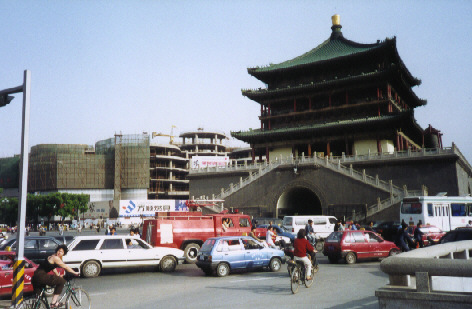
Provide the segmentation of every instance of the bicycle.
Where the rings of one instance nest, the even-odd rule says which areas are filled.
[[[91,298],[88,293],[80,287],[73,284],[74,278],[73,276],[67,274],[63,277],[66,281],[65,286],[65,291],[63,295],[58,299],[58,303],[64,303],[66,308],[78,308],[91,309]],[[39,294],[33,297],[24,300],[21,304],[16,307],[16,309],[51,309],[47,297],[46,291],[49,287],[44,287]]]
[[[308,289],[313,283],[315,274],[318,270],[318,265],[316,262],[316,258],[311,260],[312,265],[311,272],[311,280],[306,280],[306,269],[303,261],[297,260],[298,261],[292,260],[288,260],[288,271],[290,276],[291,282],[291,290],[293,294],[297,293],[301,284],[304,284]]]

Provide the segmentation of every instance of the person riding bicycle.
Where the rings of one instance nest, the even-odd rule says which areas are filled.
[[[306,278],[308,281],[312,280],[311,275],[310,277],[311,272],[312,264],[310,260],[307,255],[307,253],[310,253],[310,257],[314,252],[314,248],[306,238],[305,239],[306,233],[305,229],[300,229],[298,232],[297,237],[294,241],[294,257],[295,261],[303,261],[306,271]]]
[[[62,291],[66,281],[63,277],[63,275],[60,275],[56,269],[58,267],[63,268],[64,270],[77,276],[79,276],[79,273],[75,271],[68,266],[62,261],[62,257],[67,254],[68,251],[67,246],[62,244],[57,247],[54,254],[48,257],[40,263],[31,280],[33,285],[34,290],[37,294],[41,293],[41,289],[45,286],[48,285],[54,288],[55,286],[50,308],[58,308],[65,305],[62,303],[58,303],[57,300]],[[56,274],[54,275],[47,274],[51,271],[52,271]]]

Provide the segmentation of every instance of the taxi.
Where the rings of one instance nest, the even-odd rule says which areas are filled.
[[[0,251],[0,296],[11,295],[12,291],[13,273],[13,266],[16,256],[15,252]],[[28,293],[33,291],[31,280],[35,270],[37,269],[38,265],[26,258],[24,258],[25,262],[24,279],[24,285],[23,292]]]
[[[222,277],[229,275],[233,270],[248,270],[266,267],[275,272],[280,270],[282,264],[285,263],[285,255],[283,251],[278,249],[268,248],[266,244],[257,241],[253,238],[248,236],[227,236],[225,237],[215,237],[207,239],[199,251],[197,257],[197,266],[207,275],[212,275],[215,271],[217,276]]]
[[[400,249],[392,242],[384,240],[381,236],[372,231],[358,230],[348,230],[346,231],[338,231],[331,233],[325,241],[323,254],[328,257],[330,263],[337,263],[340,259],[344,259],[347,264],[354,264],[357,260],[366,259],[377,259],[386,257],[400,253]]]

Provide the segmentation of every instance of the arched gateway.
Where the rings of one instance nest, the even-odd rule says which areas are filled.
[[[322,215],[322,209],[321,202],[317,195],[313,191],[308,188],[301,186],[296,186],[287,189],[281,194],[277,201],[277,216],[279,217],[287,215]]]

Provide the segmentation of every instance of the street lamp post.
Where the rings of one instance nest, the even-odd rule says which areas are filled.
[[[17,246],[17,260],[14,264],[12,294],[12,306],[20,304],[23,300],[24,270],[24,246],[25,228],[26,210],[27,188],[28,164],[28,152],[29,130],[30,108],[31,73],[29,70],[25,70],[23,84],[13,88],[5,89],[0,91],[0,107],[10,103],[13,97],[9,96],[11,94],[23,92],[22,125],[21,149],[20,164],[20,192],[18,212],[18,217]]]

